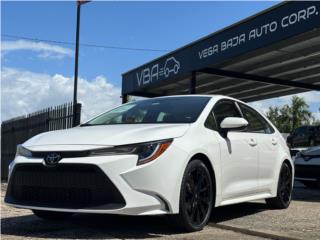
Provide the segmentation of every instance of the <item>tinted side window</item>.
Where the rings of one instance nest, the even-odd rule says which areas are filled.
[[[213,130],[218,130],[214,116],[212,112],[213,111],[211,111],[207,118],[205,122],[205,127],[206,127]]]
[[[310,127],[309,128],[309,133],[311,133],[315,132],[316,128],[312,126]]]
[[[305,133],[305,127],[301,127],[300,129],[299,127],[298,134],[301,135]]]
[[[302,128],[300,128],[302,127],[298,128],[293,132],[298,135],[298,134],[302,133]]]
[[[219,102],[215,105],[214,110],[213,110],[217,125],[219,127],[224,118],[229,117],[242,117],[237,107],[233,101],[224,100]]]
[[[249,123],[246,129],[248,132],[267,133],[273,133],[274,131],[273,129],[261,115],[257,112],[251,108],[247,106],[240,103],[239,102],[240,108],[241,110],[244,116],[244,117],[248,122]]]

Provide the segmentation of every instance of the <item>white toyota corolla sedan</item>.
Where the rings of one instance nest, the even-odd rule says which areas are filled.
[[[186,231],[194,231],[202,229],[206,224],[214,207],[261,199],[266,199],[266,203],[273,208],[287,208],[290,204],[293,181],[294,166],[284,139],[268,119],[243,102],[228,97],[213,95],[185,95],[155,98],[128,103],[102,114],[79,126],[71,129],[48,132],[40,134],[18,146],[15,160],[10,164],[9,171],[10,176],[5,201],[10,206],[31,209],[38,216],[45,219],[59,219],[71,216],[74,213],[88,213],[142,215],[158,215],[165,214]]]

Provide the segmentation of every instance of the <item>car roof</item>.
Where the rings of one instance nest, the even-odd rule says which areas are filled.
[[[182,95],[177,95],[163,96],[151,98],[154,99],[168,98],[177,97],[208,97],[213,99],[217,99],[218,100],[223,98],[224,99],[228,99],[237,101],[242,102],[242,101],[228,96],[220,95],[210,94],[212,95],[206,94],[186,94]]]

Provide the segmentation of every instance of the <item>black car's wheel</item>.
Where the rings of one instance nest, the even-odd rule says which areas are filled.
[[[180,203],[179,214],[177,215],[170,216],[171,218],[177,226],[186,231],[197,231],[202,229],[207,223],[210,217],[213,205],[213,183],[209,171],[206,166],[202,161],[198,160],[193,160],[188,164],[184,174],[181,187],[180,198]]]
[[[40,218],[47,220],[61,220],[66,219],[72,216],[73,214],[74,213],[66,212],[60,212],[50,211],[36,210],[32,210],[35,215]]]
[[[303,184],[308,188],[314,188],[312,189],[320,188],[320,182],[310,181],[302,181]]]
[[[273,198],[266,199],[266,202],[269,207],[277,209],[283,209],[287,208],[290,204],[291,200],[292,188],[292,172],[288,163],[283,163],[280,172],[278,183],[277,196]]]

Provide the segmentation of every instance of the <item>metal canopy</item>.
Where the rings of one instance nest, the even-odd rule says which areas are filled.
[[[132,95],[150,97],[190,93],[205,94],[221,94],[231,96],[248,102],[313,90],[320,90],[320,1],[299,2],[294,1],[281,3],[260,13],[163,56],[123,74],[122,91],[124,102],[127,95]]]

